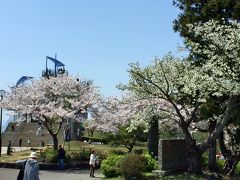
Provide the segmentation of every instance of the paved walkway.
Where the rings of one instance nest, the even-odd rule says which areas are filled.
[[[100,179],[104,177],[104,176],[97,171],[96,170],[95,176],[97,177],[93,178],[90,178],[89,175],[89,170],[73,170],[69,169],[67,170],[61,171],[57,170],[53,170],[49,171],[45,170],[40,170],[40,180],[81,180]],[[0,180],[16,180],[16,178],[19,172],[19,169],[1,168],[0,169]],[[31,148],[28,147],[13,147],[15,151],[21,151],[26,150]],[[7,152],[7,147],[2,147],[2,153],[0,154],[6,154]]]
[[[40,170],[40,180],[90,180],[99,179],[99,180],[104,177],[103,175],[97,172],[95,174],[96,177],[94,178],[90,178],[89,175],[89,171],[87,170],[66,170],[62,171],[56,170],[49,171],[45,170]],[[19,170],[19,169],[1,168],[0,169],[0,179],[3,180],[16,180]]]

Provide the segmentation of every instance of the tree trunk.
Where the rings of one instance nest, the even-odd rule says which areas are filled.
[[[232,155],[226,159],[225,163],[225,167],[224,168],[223,173],[230,176],[234,174],[236,166],[240,160],[240,155],[238,154],[236,155]]]
[[[148,148],[149,152],[154,158],[158,156],[158,148],[159,138],[159,134],[158,129],[159,131],[158,124],[158,119],[155,117],[153,117],[148,134],[148,141],[149,139]]]
[[[215,171],[217,170],[216,161],[216,141],[214,141],[211,148],[209,148],[208,157],[208,169],[211,171]]]
[[[58,150],[58,141],[57,134],[53,134],[52,136],[53,142],[53,148],[56,150]]]
[[[192,141],[187,140],[186,142],[187,146],[187,154],[188,168],[188,172],[196,174],[202,174],[202,166],[201,157],[202,153],[200,152],[198,147],[196,145],[196,140],[190,140]]]
[[[222,132],[224,128],[229,122],[231,118],[231,114],[237,102],[237,96],[231,96],[229,100],[228,108],[227,109],[225,113],[222,121],[217,124],[215,129],[207,139],[206,141],[199,145],[199,148],[202,153],[206,151],[207,149],[211,147],[212,143],[214,143],[215,140],[220,137],[220,135]]]
[[[93,136],[95,129],[91,129],[89,130],[90,134],[89,133],[87,134],[91,137],[93,137]]]
[[[186,155],[188,166],[188,172],[191,173],[198,174],[202,174],[202,167],[201,156],[203,152],[201,151],[200,147],[196,144],[196,140],[192,138],[192,137],[188,129],[189,125],[184,121],[181,121],[180,124],[179,124],[182,130],[185,135],[186,151]]]
[[[224,141],[224,132],[222,131],[218,139],[219,145],[220,150],[221,152],[224,157],[224,159],[228,159],[232,154],[230,150],[226,148]]]
[[[45,121],[41,121],[43,124],[47,129],[49,133],[52,137],[53,143],[53,147],[56,151],[58,148],[58,140],[57,136],[60,131],[62,127],[62,125],[64,121],[64,119],[62,119],[62,120],[59,124],[58,128],[56,132],[53,131],[52,127],[52,123],[51,119],[47,118],[48,117],[43,116],[45,119]]]
[[[212,142],[210,149],[209,147],[208,158],[208,169],[211,171],[215,171],[217,170],[216,161],[216,140],[213,140],[213,144]],[[216,127],[216,120],[210,120],[209,123],[209,134],[210,136]]]
[[[137,136],[134,136],[134,138],[132,142],[131,143],[125,144],[125,146],[128,150],[128,153],[131,153],[134,146],[136,142]]]
[[[234,175],[236,167],[239,161],[240,161],[239,156],[238,154],[236,158],[235,158],[230,170],[230,171],[226,174],[230,176]]]

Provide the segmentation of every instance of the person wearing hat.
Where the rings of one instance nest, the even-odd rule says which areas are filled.
[[[22,166],[24,169],[24,173],[23,180],[39,180],[39,168],[38,161],[35,159],[37,159],[37,155],[36,152],[31,152],[31,155],[30,153],[29,159],[20,161],[17,161],[17,165],[20,166]]]

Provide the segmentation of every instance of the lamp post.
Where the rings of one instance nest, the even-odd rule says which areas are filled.
[[[1,157],[2,147],[2,106],[0,109],[0,155]],[[2,101],[5,94],[5,91],[4,90],[0,90],[0,100]]]

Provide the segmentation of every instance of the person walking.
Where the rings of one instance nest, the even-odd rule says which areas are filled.
[[[64,161],[66,152],[65,151],[62,146],[63,145],[59,145],[58,154],[58,160],[59,168],[60,170],[64,170]]]
[[[22,167],[24,170],[23,180],[39,180],[39,168],[38,161],[35,159],[37,159],[37,155],[36,152],[31,152],[30,157],[29,155],[29,159],[25,160],[21,160],[16,162],[18,166]]]
[[[95,177],[94,174],[95,169],[97,164],[97,158],[95,150],[93,150],[90,156],[90,162],[89,160],[90,170],[90,177]]]
[[[43,136],[42,130],[42,126],[41,126],[39,127],[38,128],[36,134],[36,136]]]
[[[30,138],[28,138],[27,143],[28,143],[28,147],[31,147],[31,142]]]

